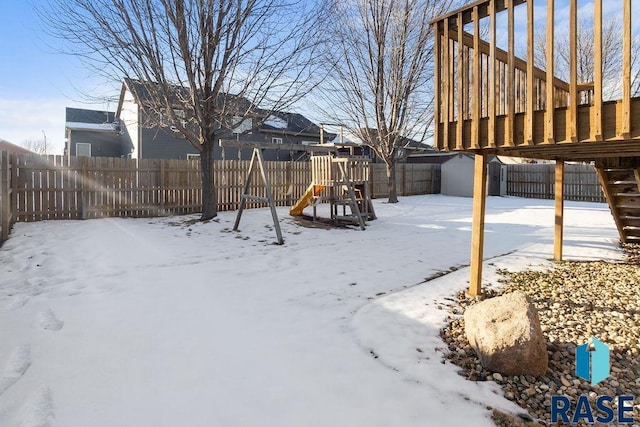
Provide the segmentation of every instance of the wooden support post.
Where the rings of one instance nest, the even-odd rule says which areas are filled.
[[[457,28],[457,112],[456,145],[456,150],[463,150],[463,138],[464,112],[464,87],[466,86],[464,76],[465,69],[464,64],[464,53],[463,33],[464,27],[462,21],[462,13],[458,13],[456,22]]]
[[[547,55],[546,56],[546,89],[545,134],[545,143],[554,143],[554,121],[555,105],[554,82],[554,16],[555,12],[554,4],[554,0],[547,0],[547,23],[546,46]]]
[[[450,113],[450,104],[452,101],[450,98],[450,86],[454,83],[450,81],[450,67],[451,69],[450,52],[449,25],[448,17],[444,21],[444,38],[443,42],[444,46],[443,61],[443,70],[442,89],[444,100],[442,107],[444,115],[443,120],[443,143],[442,145],[445,150],[449,150],[449,124],[451,120]]]
[[[622,125],[621,136],[626,139],[630,138],[631,132],[631,53],[632,35],[631,0],[623,0],[623,51],[622,55],[623,59],[623,75],[622,80],[623,84],[622,115]]]
[[[594,3],[594,106],[593,110],[594,132],[594,139],[600,142],[603,138],[602,125],[602,119],[603,97],[602,91],[603,87],[603,70],[602,27],[602,0],[595,0]]]
[[[474,182],[473,205],[471,257],[470,278],[470,284],[468,294],[471,296],[477,296],[481,294],[483,253],[484,239],[484,229],[486,198],[487,162],[487,154],[475,154]]]
[[[441,66],[442,68],[442,33],[441,33],[439,24],[437,21],[434,25],[434,31],[435,35],[434,48],[435,53],[434,60],[434,82],[441,82],[442,74]],[[434,88],[434,104],[435,108],[434,113],[434,136],[435,146],[441,150],[444,146],[440,141],[441,136],[440,132],[441,114],[441,88],[439,85]]]
[[[563,222],[564,200],[564,161],[560,160],[556,160],[555,171],[555,216],[554,239],[554,260],[558,261],[562,261],[563,233]]]
[[[535,60],[534,51],[534,1],[527,1],[527,41],[528,45],[527,52],[527,68],[526,72],[527,76],[526,99],[526,117],[525,136],[524,141],[526,145],[533,145],[534,114],[535,110],[536,102],[534,93],[535,89],[534,64]]]
[[[578,118],[578,103],[577,80],[577,67],[578,63],[577,54],[577,0],[569,0],[569,13],[570,17],[569,22],[569,46],[570,50],[569,54],[570,62],[569,97],[568,138],[571,142],[577,142],[578,138],[577,124]]]
[[[488,146],[492,148],[496,146],[495,137],[496,115],[496,64],[497,60],[496,55],[496,9],[495,4],[496,0],[489,0],[490,30],[489,76],[489,92],[488,96],[489,110],[488,135],[487,134]]]
[[[472,112],[471,148],[480,148],[480,117],[482,108],[481,103],[482,96],[481,95],[481,66],[480,62],[481,58],[480,47],[480,22],[478,10],[478,6],[474,6],[472,14],[472,20],[474,24],[473,47],[473,61],[472,84],[473,90],[471,94]]]
[[[505,138],[505,146],[514,146],[514,136],[515,132],[514,128],[515,106],[515,87],[516,83],[515,72],[515,49],[514,40],[515,36],[514,31],[514,0],[508,0],[508,52],[507,75],[507,102]]]

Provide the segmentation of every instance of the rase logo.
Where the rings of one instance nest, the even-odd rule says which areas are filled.
[[[597,396],[594,409],[599,413],[594,418],[594,412],[586,395],[580,395],[574,409],[569,397],[565,395],[552,395],[551,400],[551,420],[553,424],[561,421],[575,423],[581,420],[591,423],[597,422],[602,423],[610,423],[616,420],[617,414],[617,422],[621,424],[634,422],[633,414],[634,396]],[[577,347],[575,356],[576,364],[576,376],[590,382],[593,386],[605,380],[610,374],[610,352],[608,346],[596,338],[591,338],[591,344],[586,343]],[[616,403],[617,411],[612,407],[614,402]]]
[[[591,338],[592,346],[586,343],[577,347],[575,355],[576,363],[576,376],[591,382],[592,387],[605,379],[610,375],[610,352],[608,346],[596,338]]]

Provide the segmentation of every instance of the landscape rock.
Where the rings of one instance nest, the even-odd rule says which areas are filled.
[[[505,375],[527,375],[540,376],[546,373],[548,365],[548,357],[546,347],[546,341],[540,326],[540,322],[536,308],[524,292],[516,291],[505,295],[485,300],[468,308],[464,315],[465,333],[469,342],[476,353],[485,369]]]

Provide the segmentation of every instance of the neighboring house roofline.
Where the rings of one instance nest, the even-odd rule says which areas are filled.
[[[286,135],[303,137],[307,137],[318,138],[319,134],[299,132],[288,130],[284,130],[270,129],[261,127],[257,129],[259,132],[264,133],[278,135]]]
[[[87,131],[108,132],[119,132],[120,128],[118,124],[114,123],[107,123],[99,124],[95,123],[75,122],[66,122],[65,127],[70,130],[83,130]]]
[[[15,144],[9,142],[5,140],[0,138],[0,151],[5,151],[10,153],[21,154],[34,154],[33,152],[25,148]]]
[[[229,94],[221,94],[220,96],[229,99],[234,99],[238,101],[238,105],[242,107],[237,111],[230,110],[227,115],[230,117],[240,114],[244,118],[259,119],[260,125],[255,128],[255,131],[278,135],[318,138],[320,135],[320,127],[301,114],[281,111],[274,111],[262,109],[254,105],[247,99],[237,95]],[[125,78],[123,80],[116,113],[116,117],[120,117],[124,102],[126,91],[130,92],[134,98],[136,104],[143,108],[152,105],[152,101],[145,95],[145,84],[150,84],[136,79]],[[280,127],[277,121],[281,121],[281,125],[287,127]],[[180,90],[180,86],[175,86],[176,91]]]

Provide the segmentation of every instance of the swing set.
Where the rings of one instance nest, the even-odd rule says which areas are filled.
[[[338,146],[331,144],[310,145],[292,144],[275,144],[229,140],[220,140],[219,145],[224,148],[252,148],[252,156],[240,199],[240,204],[233,229],[237,232],[247,201],[267,203],[270,209],[277,237],[277,244],[283,244],[284,241],[279,223],[271,184],[268,177],[263,154],[265,150],[287,150],[293,152],[305,152],[311,154],[312,172],[312,181],[303,195],[290,210],[291,216],[301,216],[305,207],[313,206],[314,222],[317,218],[316,206],[321,202],[329,201],[331,210],[331,217],[334,222],[344,221],[356,223],[364,230],[366,220],[372,220],[376,218],[368,191],[369,158],[353,155],[342,157],[338,154]],[[264,186],[264,196],[250,194],[250,188],[255,170],[258,170]]]

